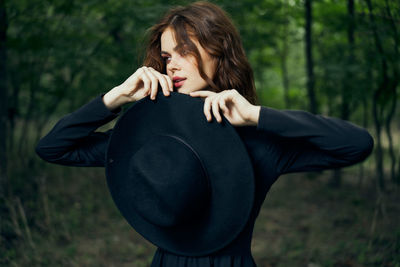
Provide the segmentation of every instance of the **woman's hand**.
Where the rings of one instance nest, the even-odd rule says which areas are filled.
[[[223,121],[220,115],[220,110],[222,110],[222,113],[225,117],[232,125],[237,126],[254,126],[258,124],[259,113],[260,111],[260,106],[256,106],[249,103],[236,89],[226,90],[221,92],[217,93],[210,91],[202,91],[202,90],[189,93],[193,97],[200,97],[205,98],[204,109],[204,113],[209,123],[212,119],[210,109],[211,109],[217,121],[220,123]]]
[[[150,67],[143,66],[134,73],[120,85],[115,87],[108,92],[103,96],[103,101],[108,109],[113,110],[127,103],[137,101],[148,95],[154,100],[157,93],[158,87],[158,83],[160,83],[165,96],[169,96],[173,89],[173,85],[171,79],[166,75],[161,73]]]

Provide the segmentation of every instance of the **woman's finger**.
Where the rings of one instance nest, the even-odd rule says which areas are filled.
[[[212,99],[212,103],[211,104],[213,113],[215,118],[216,118],[217,122],[221,123],[222,121],[222,120],[219,109],[219,98],[223,97],[223,95],[222,94],[218,94]]]
[[[229,113],[229,110],[226,105],[226,101],[229,100],[225,97],[221,97],[219,100],[219,104],[220,108],[226,113]]]
[[[153,101],[155,98],[157,93],[158,87],[158,80],[156,76],[146,67],[145,66],[144,71],[149,78],[150,78],[151,82],[151,92],[150,97]]]
[[[128,97],[132,97],[134,94],[137,88],[139,81],[141,80],[140,77],[141,76],[143,72],[142,68],[138,68],[134,74],[133,74],[128,78],[124,81],[123,85],[127,85],[121,87],[124,94],[128,96]]]
[[[210,122],[212,118],[211,117],[210,109],[211,107],[211,97],[207,97],[205,100],[203,108],[203,110],[207,120],[208,121]]]
[[[145,71],[144,67],[143,69],[143,72],[140,74],[139,79],[141,79],[143,81],[144,87],[144,94],[145,96],[148,95],[151,89],[150,86],[151,81],[150,78]]]
[[[151,73],[158,79],[158,81],[160,84],[165,96],[169,96],[170,95],[169,91],[170,92],[168,84],[165,78],[162,74],[150,67],[151,68],[148,68]]]
[[[173,91],[173,84],[171,78],[167,75],[162,75],[166,78],[165,79],[167,82],[169,86],[169,89],[172,93]]]
[[[195,91],[190,93],[191,96],[196,97],[198,96],[203,97],[207,97],[213,95],[217,94],[216,93],[211,91],[203,90],[198,90],[200,91]]]

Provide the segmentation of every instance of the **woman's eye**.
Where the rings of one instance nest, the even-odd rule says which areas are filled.
[[[166,62],[170,61],[171,57],[163,57],[163,60]]]

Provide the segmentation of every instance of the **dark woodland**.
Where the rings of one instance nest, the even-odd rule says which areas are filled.
[[[356,165],[340,169],[284,175],[274,184],[266,199],[254,229],[252,252],[257,265],[261,267],[305,266],[310,267],[343,267],[380,266],[400,267],[400,0],[250,0],[234,1],[213,1],[229,13],[240,33],[247,56],[253,68],[258,96],[262,105],[280,109],[297,109],[348,120],[368,130],[374,138],[374,150],[366,160]],[[115,206],[108,191],[103,169],[58,166],[41,160],[34,151],[38,140],[48,132],[60,118],[122,82],[141,66],[144,54],[145,32],[172,6],[186,4],[190,1],[129,0],[85,1],[63,0],[0,0],[0,266],[149,266],[156,247],[147,241],[126,222]],[[112,128],[114,121],[102,129]]]

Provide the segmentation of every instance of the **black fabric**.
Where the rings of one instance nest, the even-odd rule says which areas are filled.
[[[257,266],[250,252],[244,254],[212,256],[192,257],[177,255],[168,252],[158,248],[155,253],[151,266],[152,267],[174,267],[179,266],[202,267],[206,266],[215,267],[252,267]]]
[[[106,154],[106,174],[109,190],[117,207],[131,226],[147,240],[156,246],[180,255],[193,256],[204,256],[219,250],[231,242],[243,229],[250,215],[254,199],[254,174],[250,158],[243,142],[233,126],[224,118],[223,123],[207,122],[203,112],[204,101],[182,93],[172,92],[167,98],[160,90],[155,101],[147,97],[135,102],[120,118],[113,129]]]
[[[272,185],[281,174],[295,172],[302,172],[329,169],[349,166],[362,161],[371,153],[374,145],[373,139],[367,131],[350,122],[320,115],[315,115],[305,111],[293,110],[279,110],[262,106],[260,112],[258,126],[235,127],[246,146],[252,161],[256,189],[253,209],[244,230],[228,245],[217,252],[205,257],[184,257],[165,251],[157,250],[152,267],[161,266],[177,267],[182,266],[192,267],[197,266],[226,266],[226,259],[236,262],[242,262],[232,266],[254,266],[251,255],[251,242],[254,224],[267,193]],[[107,109],[102,100],[102,95],[98,97],[74,112],[63,117],[46,136],[41,139],[36,148],[36,152],[40,157],[48,162],[71,166],[104,166],[107,144],[112,130],[103,133],[94,131],[100,126],[116,118],[118,114]]]

